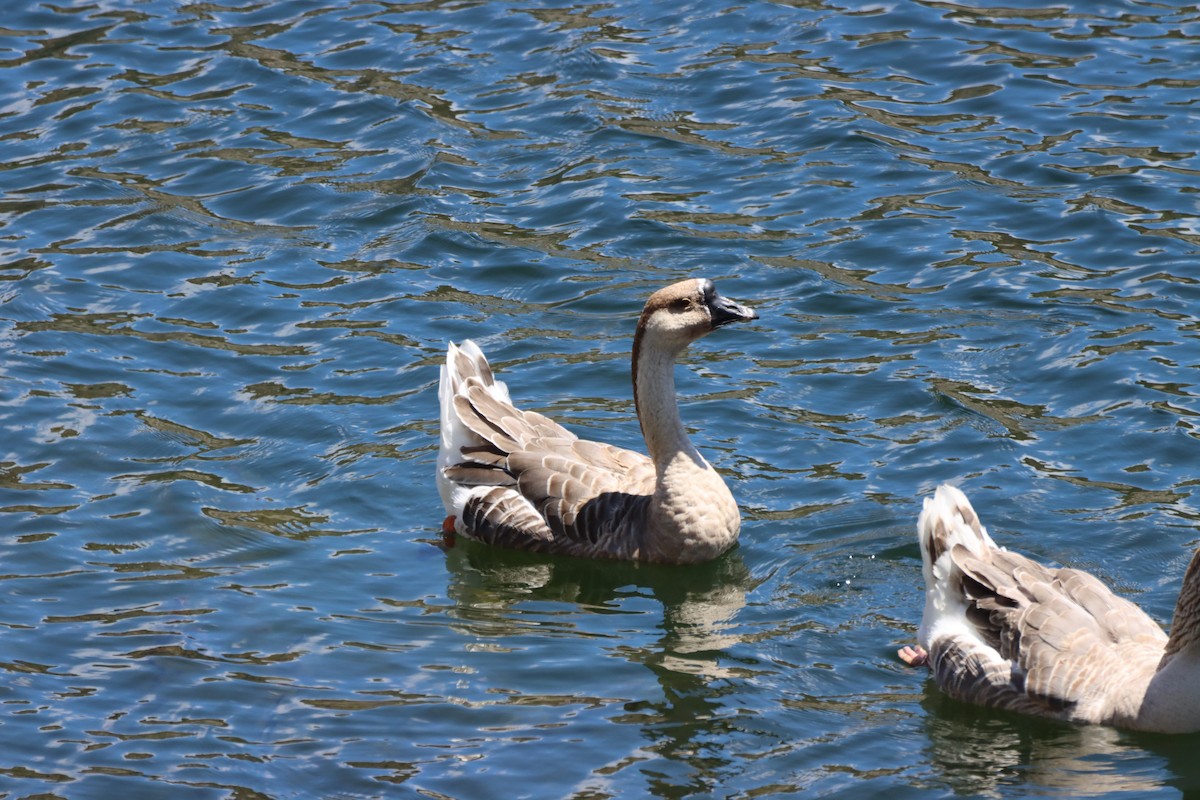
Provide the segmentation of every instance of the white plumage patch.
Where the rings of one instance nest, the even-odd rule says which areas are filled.
[[[977,556],[983,556],[988,549],[1000,549],[990,537],[962,491],[950,485],[940,485],[933,497],[925,499],[918,523],[918,532],[923,561],[926,590],[926,601],[918,638],[922,647],[929,651],[934,641],[946,636],[973,641],[999,659],[1001,655],[981,639],[977,630],[966,618],[967,605],[960,588],[961,576],[956,576],[950,553],[954,546],[961,545]]]
[[[465,487],[451,481],[445,474],[446,467],[462,461],[462,447],[482,445],[482,440],[467,427],[455,410],[454,399],[459,387],[470,375],[460,373],[457,365],[462,363],[463,357],[472,365],[487,364],[481,349],[471,340],[465,340],[459,345],[449,344],[447,357],[441,368],[438,394],[440,406],[440,444],[436,467],[436,482],[447,514],[461,518],[463,508],[474,492],[478,492],[480,487]],[[487,392],[504,403],[510,403],[510,397],[506,384],[498,380],[484,387]]]

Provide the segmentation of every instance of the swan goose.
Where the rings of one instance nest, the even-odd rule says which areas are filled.
[[[959,489],[943,484],[925,502],[918,524],[927,597],[919,633],[919,646],[901,648],[899,658],[912,665],[928,664],[940,689],[960,701],[1080,724],[1097,724],[1162,733],[1200,732],[1200,550],[1194,555],[1184,577],[1169,636],[1135,604],[1116,595],[1095,577],[1077,569],[1048,567],[994,544],[965,495]]]
[[[735,544],[740,528],[740,510],[724,481],[694,447],[684,429],[676,400],[674,361],[690,343],[726,324],[757,319],[756,311],[722,297],[708,279],[690,279],[652,293],[640,317],[633,342],[632,367],[635,405],[649,456],[603,443],[581,439],[542,414],[515,408],[504,383],[496,380],[484,355],[472,341],[449,345],[440,379],[441,441],[437,464],[437,482],[448,515],[442,527],[448,537],[460,534],[502,547],[581,556],[682,564],[712,560]]]

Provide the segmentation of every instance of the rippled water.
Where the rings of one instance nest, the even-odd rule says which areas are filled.
[[[921,498],[940,481],[960,482],[1003,544],[1095,572],[1166,622],[1197,535],[1200,197],[1200,7],[1167,2],[1011,3],[758,3],[287,2],[237,5],[100,0],[84,4],[15,4],[0,27],[0,425],[0,796],[281,798],[338,797],[1076,796],[1197,790],[1196,736],[1170,739],[1061,727],[959,706],[893,657],[916,634],[922,577],[912,529]],[[712,565],[670,570],[436,545],[442,511],[434,485],[437,365],[448,339],[478,339],[523,405],[549,413],[584,435],[638,447],[628,376],[629,337],[642,302],[655,287],[700,274],[760,311],[759,324],[721,331],[695,347],[678,370],[686,421],[745,509],[741,546]]]

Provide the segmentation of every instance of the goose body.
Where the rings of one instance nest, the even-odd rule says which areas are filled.
[[[1135,604],[1118,596],[1091,574],[1071,568],[1050,568],[994,544],[963,492],[944,484],[925,503],[918,525],[926,588],[926,602],[919,633],[920,648],[904,647],[898,655],[909,664],[928,663],[941,690],[961,701],[1081,724],[1098,724],[1165,733],[1200,731],[1200,552],[1194,555],[1183,581],[1170,636]]]
[[[484,355],[474,343],[450,344],[440,378],[441,442],[437,464],[437,480],[447,515],[445,529],[499,546],[579,556],[693,564],[714,558],[735,544],[740,526],[740,511],[724,481],[691,444],[680,419],[674,384],[674,360],[691,342],[728,323],[758,318],[755,311],[723,298],[707,279],[693,279],[671,285],[651,295],[639,319],[632,354],[635,404],[649,455],[579,438],[543,414],[515,408],[504,383],[496,380]]]

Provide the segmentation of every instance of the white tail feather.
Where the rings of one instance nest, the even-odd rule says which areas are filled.
[[[936,628],[948,625],[965,628],[965,602],[953,588],[958,582],[952,580],[954,568],[949,552],[957,545],[961,545],[977,556],[983,557],[988,550],[1000,549],[990,537],[964,493],[954,486],[943,484],[938,487],[934,496],[924,500],[923,509],[918,521],[918,535],[921,549],[926,587],[926,601],[919,634],[919,642],[928,650]]]
[[[447,514],[459,515],[470,492],[449,480],[444,472],[447,467],[462,460],[461,447],[482,444],[482,440],[465,425],[455,410],[454,399],[461,384],[471,376],[487,378],[485,384],[492,396],[505,403],[511,403],[506,385],[489,377],[491,373],[487,360],[480,348],[471,340],[464,340],[460,345],[448,344],[446,360],[441,367],[438,393],[440,408],[440,444],[436,467],[436,482]],[[458,365],[465,359],[475,368],[465,375],[459,372]]]

